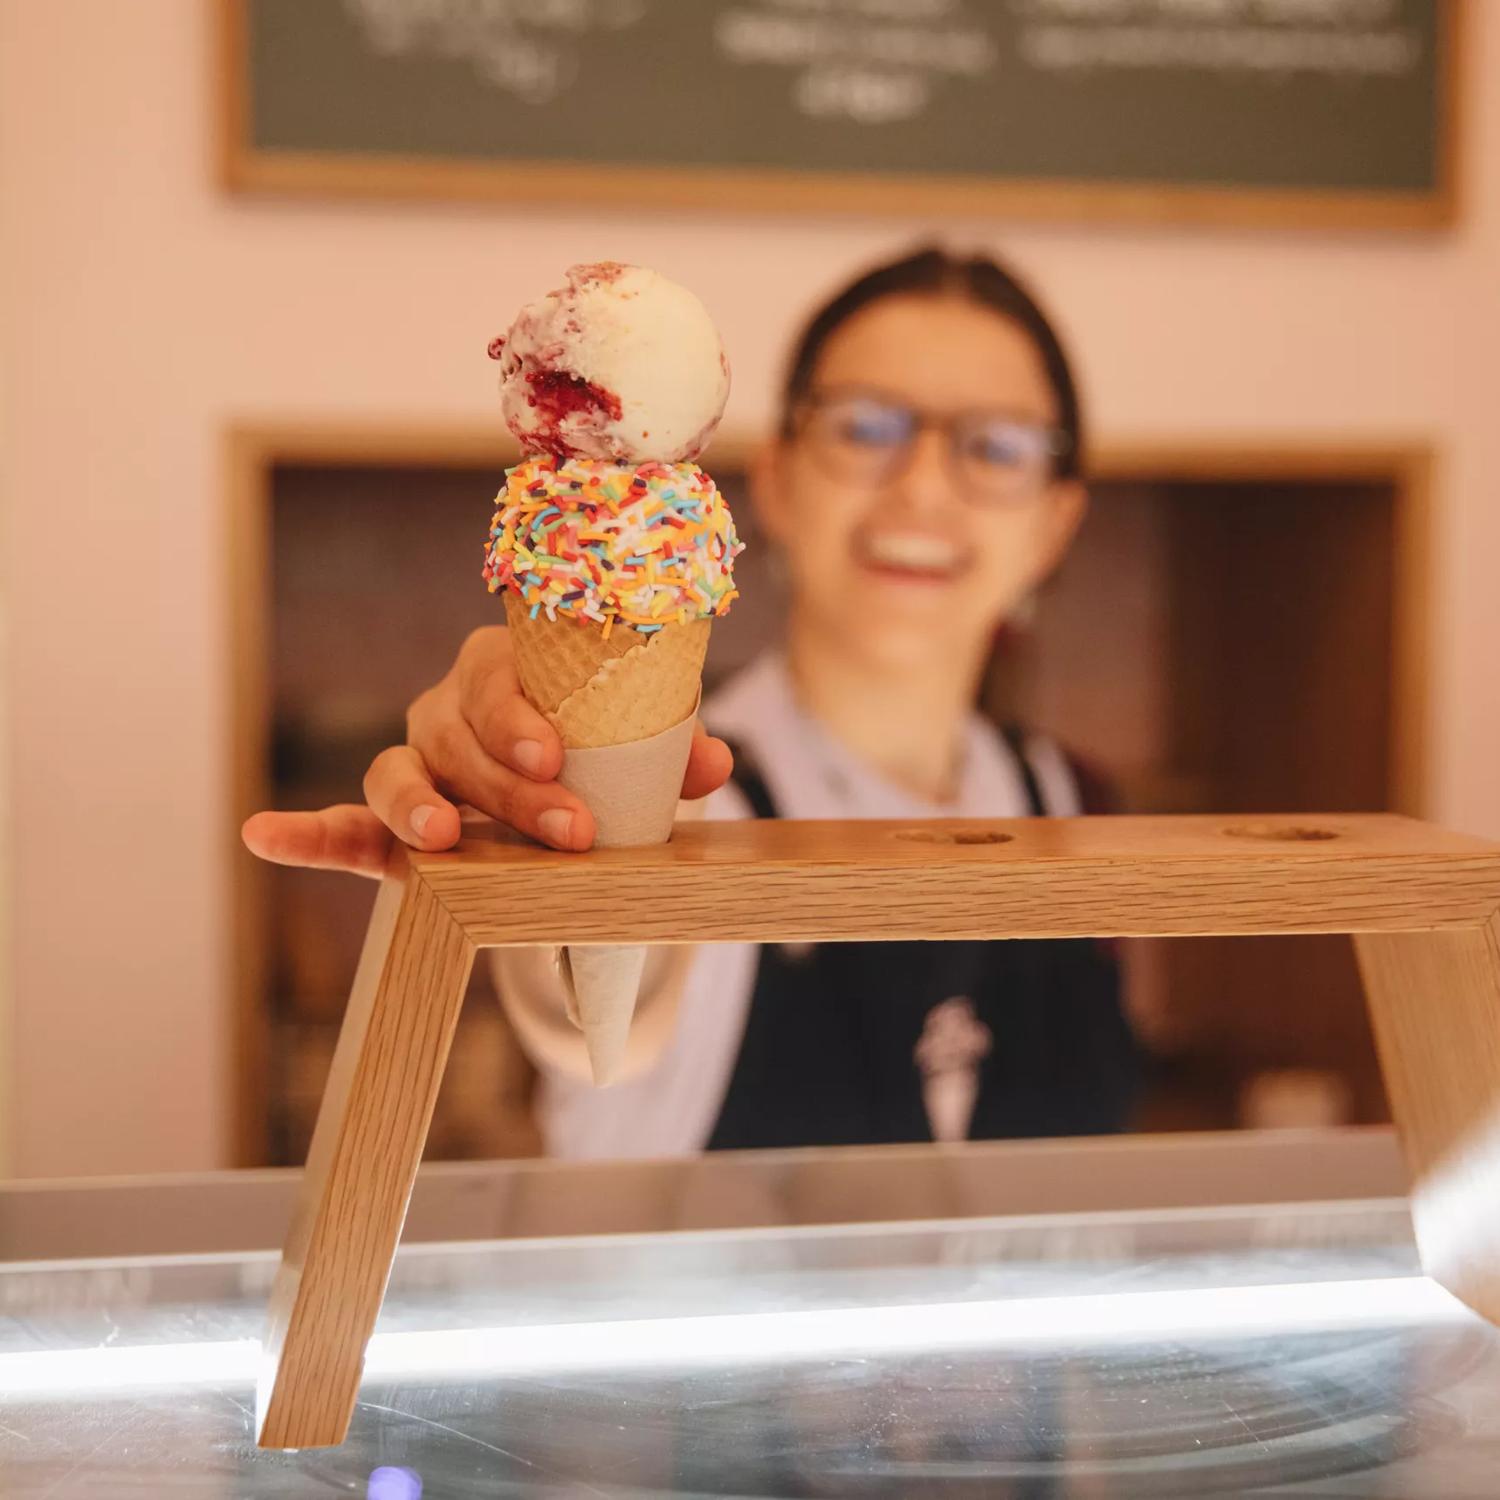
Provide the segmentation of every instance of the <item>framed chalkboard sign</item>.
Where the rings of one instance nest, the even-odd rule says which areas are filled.
[[[234,190],[702,206],[715,208],[1109,218],[1385,227],[1442,225],[1454,217],[1460,0],[221,0],[225,178]]]

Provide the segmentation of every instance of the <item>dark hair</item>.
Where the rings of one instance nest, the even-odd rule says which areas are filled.
[[[807,323],[794,349],[783,391],[782,435],[790,435],[797,408],[809,391],[816,365],[830,336],[856,313],[885,298],[900,295],[948,295],[963,298],[1007,318],[1027,335],[1040,355],[1057,402],[1058,424],[1065,444],[1055,466],[1058,478],[1076,478],[1083,469],[1083,434],[1079,398],[1067,355],[1047,315],[1018,278],[996,261],[983,255],[961,257],[932,245],[866,271],[827,302]]]

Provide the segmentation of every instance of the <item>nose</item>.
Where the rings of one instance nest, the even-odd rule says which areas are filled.
[[[933,427],[926,427],[917,434],[906,463],[896,477],[896,487],[906,510],[915,515],[935,514],[951,506],[955,498],[946,434]]]

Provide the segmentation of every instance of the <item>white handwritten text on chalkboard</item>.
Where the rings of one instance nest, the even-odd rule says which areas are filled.
[[[1023,22],[1017,39],[1019,54],[1029,66],[1046,73],[1089,69],[1194,71],[1265,76],[1295,73],[1372,77],[1409,75],[1422,58],[1422,40],[1410,23],[1404,25],[1395,0],[1011,0],[1012,9]]]
[[[762,0],[733,6],[717,16],[713,36],[722,57],[735,64],[773,64],[793,71],[792,101],[800,112],[811,117],[842,117],[858,123],[881,124],[918,117],[931,100],[934,84],[946,77],[980,77],[992,71],[998,52],[993,38],[963,0]]]
[[[569,40],[597,31],[624,31],[639,23],[646,12],[648,0],[485,0],[481,5],[472,0],[345,0],[346,7],[361,27],[367,44],[378,53],[395,56],[424,50],[438,56],[470,58],[480,78],[525,103],[548,104],[563,94],[578,79],[579,59]]]

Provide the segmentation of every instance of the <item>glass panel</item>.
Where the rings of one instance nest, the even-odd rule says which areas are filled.
[[[275,1259],[269,1255],[20,1267],[0,1273],[0,1463],[7,1495],[448,1497],[629,1495],[1098,1497],[1233,1494],[1490,1497],[1500,1448],[1500,1336],[1421,1276],[1399,1203],[672,1235],[409,1248],[400,1255],[349,1441],[339,1450],[288,1456],[253,1451],[252,1389],[264,1301]]]

